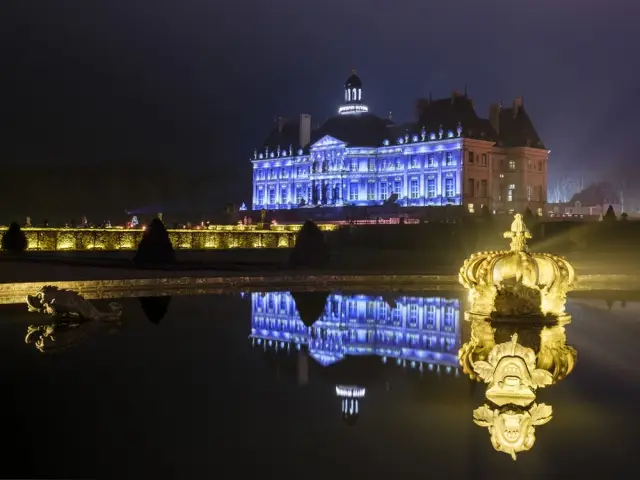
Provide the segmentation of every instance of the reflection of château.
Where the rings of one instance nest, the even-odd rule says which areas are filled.
[[[348,355],[377,355],[386,358],[396,358],[398,363],[421,368],[423,363],[458,367],[457,351],[460,347],[460,302],[459,298],[401,296],[387,302],[382,296],[330,294],[328,298],[324,311],[310,328],[301,321],[291,294],[287,292],[252,293],[252,320],[251,337],[258,342],[264,342],[277,348],[288,348],[292,343],[298,348],[306,346],[311,356],[322,365],[330,365],[343,359]]]

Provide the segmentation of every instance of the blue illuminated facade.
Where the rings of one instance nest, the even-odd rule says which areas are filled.
[[[385,361],[393,358],[397,364],[420,369],[445,367],[447,371],[457,370],[458,364],[457,354],[461,344],[460,311],[460,299],[456,297],[419,297],[405,296],[394,298],[392,307],[382,296],[330,294],[323,313],[311,327],[306,327],[299,317],[293,297],[287,292],[251,293],[252,311],[251,336],[254,342],[268,348],[299,348],[306,346],[311,357],[324,366],[338,362],[349,355],[378,355]]]
[[[345,205],[366,206],[380,205],[395,193],[398,197],[398,203],[403,206],[461,205],[462,165],[461,161],[462,139],[449,131],[444,138],[425,132],[419,135],[401,137],[392,144],[376,147],[350,147],[339,139],[326,135],[311,146],[307,155],[301,149],[295,154],[291,151],[279,150],[257,154],[253,161],[253,209],[288,209],[309,206],[341,206]]]

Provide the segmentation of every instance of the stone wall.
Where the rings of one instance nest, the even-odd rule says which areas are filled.
[[[240,248],[290,248],[294,246],[296,233],[302,225],[273,226],[269,229],[259,229],[255,226],[229,226],[221,225],[206,229],[190,230],[184,229],[168,230],[171,241],[175,249],[192,249],[196,250]],[[96,250],[134,250],[140,241],[144,232],[140,229],[123,229],[115,228],[109,229],[87,228],[23,228],[28,240],[28,250],[55,251]],[[330,230],[333,225],[323,225],[321,229]],[[2,227],[0,234],[7,229]]]

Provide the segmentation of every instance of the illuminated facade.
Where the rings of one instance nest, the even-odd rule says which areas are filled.
[[[457,354],[461,344],[460,313],[460,299],[440,297],[413,297],[405,296],[394,298],[391,305],[381,296],[330,294],[323,313],[311,327],[305,326],[299,316],[293,297],[287,292],[251,293],[252,311],[251,339],[266,348],[300,348],[306,345],[310,356],[322,365],[327,366],[340,361],[349,355],[379,355],[384,361],[395,359],[396,364],[420,369],[445,367],[447,372],[456,371],[459,364]]]
[[[299,122],[288,122],[281,118],[262,149],[253,151],[253,209],[289,209],[305,207],[374,206],[391,201],[403,206],[463,205],[472,211],[483,206],[502,211],[520,211],[528,206],[535,212],[546,203],[546,168],[548,152],[538,137],[520,101],[516,101],[511,109],[492,106],[489,120],[476,116],[472,101],[465,95],[454,93],[451,98],[418,102],[419,121],[400,125],[371,114],[365,102],[361,79],[354,72],[345,82],[344,101],[337,114],[312,132],[310,115],[301,115]]]

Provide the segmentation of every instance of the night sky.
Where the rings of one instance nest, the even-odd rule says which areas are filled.
[[[452,0],[447,2],[426,0],[311,0],[206,0],[10,0],[3,5],[0,20],[0,52],[4,69],[0,77],[0,109],[2,120],[0,160],[3,164],[122,165],[208,172],[216,180],[211,188],[232,200],[249,200],[251,186],[249,158],[266,136],[275,117],[312,113],[314,125],[333,115],[342,98],[344,81],[354,66],[364,83],[363,97],[374,112],[384,117],[392,109],[394,121],[412,121],[416,97],[445,97],[466,87],[480,114],[486,117],[489,104],[502,99],[507,105],[520,93],[537,129],[551,153],[550,184],[562,175],[585,176],[586,183],[605,174],[616,178],[636,165],[640,142],[640,63],[637,19],[640,14],[640,3],[627,0]]]

